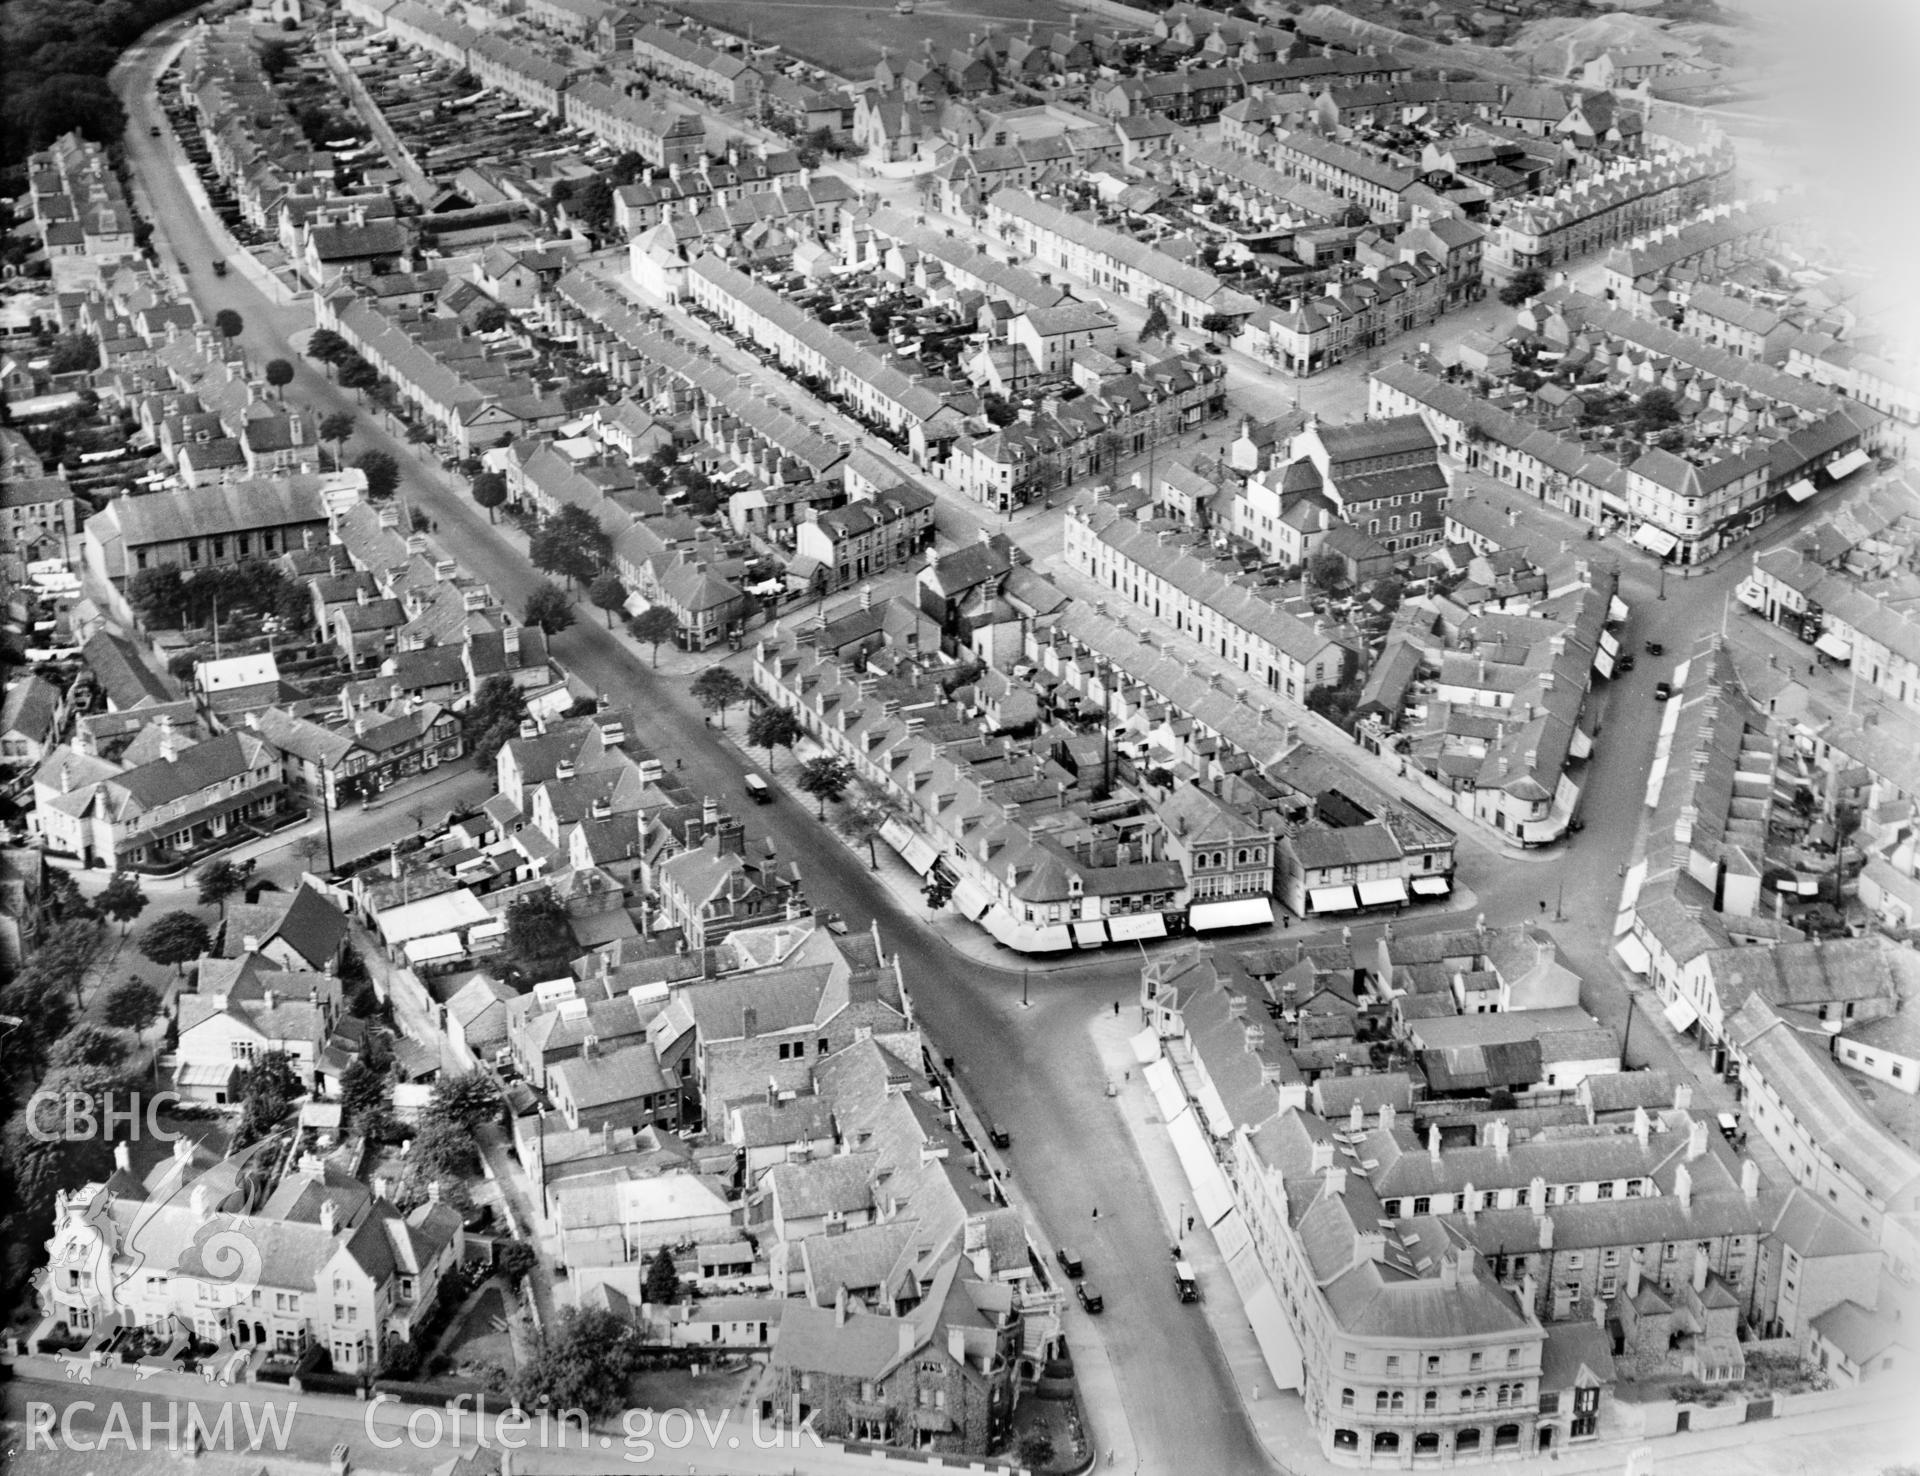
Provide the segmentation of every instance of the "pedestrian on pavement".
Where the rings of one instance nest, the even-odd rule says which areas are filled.
[[[1539,907],[1543,914],[1547,906],[1545,899],[1541,899],[1539,902]]]
[[[1189,1234],[1193,1231],[1195,1222],[1193,1215],[1188,1215],[1186,1222],[1186,1229]]]
[[[1120,1005],[1118,999],[1113,1000],[1113,1014],[1117,1017],[1120,1012]]]
[[[1092,1210],[1092,1219],[1097,1221],[1099,1217],[1099,1210],[1096,1204]]]

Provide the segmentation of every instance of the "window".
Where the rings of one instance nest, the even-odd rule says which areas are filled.
[[[1356,1366],[1356,1355],[1353,1351],[1348,1351],[1343,1354],[1343,1369],[1348,1370],[1353,1370]]]
[[[1470,1370],[1479,1370],[1483,1365],[1484,1356],[1482,1352],[1478,1351],[1473,1351],[1470,1356]]]
[[[817,1054],[823,1056],[829,1053],[829,1038],[823,1037],[818,1039],[817,1044]]]
[[[1350,1386],[1341,1390],[1341,1408],[1350,1410],[1354,1407],[1355,1399],[1354,1391]]]
[[[1614,1181],[1600,1181],[1597,1187],[1597,1198],[1601,1200],[1611,1200],[1614,1196]]]
[[[1388,1355],[1386,1359],[1386,1372],[1389,1374],[1398,1374],[1400,1367],[1400,1359],[1398,1355]]]
[[[1506,1366],[1511,1369],[1519,1367],[1520,1359],[1520,1350],[1516,1348],[1508,1348],[1506,1355]]]
[[[1376,1391],[1375,1414],[1383,1414],[1388,1412],[1389,1396],[1387,1390]]]
[[[1426,1359],[1426,1371],[1429,1375],[1437,1373],[1439,1369],[1440,1360],[1438,1355],[1428,1355]]]
[[[1423,1393],[1422,1406],[1423,1413],[1432,1413],[1438,1410],[1438,1391],[1429,1388]]]
[[[1431,1201],[1429,1196],[1416,1196],[1413,1202],[1413,1214],[1417,1216],[1429,1214],[1431,1207]]]

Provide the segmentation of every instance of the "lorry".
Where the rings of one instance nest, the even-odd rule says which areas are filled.
[[[1191,1264],[1183,1260],[1175,1260],[1174,1265],[1174,1282],[1180,1302],[1195,1302],[1198,1298],[1197,1278]]]

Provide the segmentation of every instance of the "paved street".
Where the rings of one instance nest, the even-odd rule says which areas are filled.
[[[1054,1239],[1070,1238],[1117,1283],[1134,1268],[1160,1269],[1167,1247],[1138,1166],[1104,1099],[1099,1064],[1081,1027],[1093,1011],[1134,996],[1136,963],[1122,954],[1071,971],[1037,975],[1034,1009],[1020,1010],[1018,973],[959,962],[919,921],[869,882],[865,863],[836,841],[823,844],[817,823],[802,806],[778,804],[751,816],[784,854],[802,857],[813,904],[841,911],[856,927],[877,919],[888,947],[898,949],[924,1023],[943,1049],[959,1058],[963,1082],[1013,1132],[1016,1183],[1033,1201],[1040,1223]],[[379,447],[401,458],[405,496],[438,522],[438,542],[509,605],[519,609],[540,578],[458,484],[383,429],[346,394],[288,348],[312,326],[303,304],[277,308],[237,272],[216,280],[209,268],[218,251],[177,174],[145,133],[154,113],[145,84],[162,47],[150,37],[125,75],[131,158],[144,178],[162,260],[175,253],[190,264],[186,285],[206,313],[231,305],[246,319],[243,342],[256,363],[277,355],[294,359],[297,379],[287,392],[323,412],[342,407],[361,413],[354,450]],[[1198,1319],[1108,1338],[1119,1369],[1120,1398],[1110,1411],[1094,1410],[1097,1438],[1111,1449],[1137,1445],[1141,1471],[1258,1471],[1267,1463],[1234,1397],[1217,1346]],[[656,751],[685,756],[684,781],[698,792],[739,796],[743,761],[730,749],[716,744],[687,695],[685,676],[651,672],[639,647],[588,617],[554,641],[556,656],[593,689],[643,715],[642,736]],[[384,813],[388,837],[406,826],[391,806]],[[1102,1208],[1098,1236],[1085,1235],[1095,1204]]]

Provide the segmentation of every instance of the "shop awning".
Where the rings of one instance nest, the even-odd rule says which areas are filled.
[[[1137,1062],[1143,1066],[1149,1065],[1161,1059],[1161,1047],[1159,1038],[1153,1026],[1148,1026],[1129,1039],[1129,1045]]]
[[[1643,941],[1636,935],[1629,932],[1616,941],[1615,951],[1634,974],[1645,976],[1649,973],[1651,962],[1650,953]]]
[[[1359,905],[1352,886],[1334,886],[1311,889],[1308,894],[1308,909],[1315,914],[1352,910]]]
[[[1697,1011],[1684,999],[1676,998],[1665,1006],[1663,1013],[1671,1026],[1678,1032],[1684,1033],[1698,1018]]]
[[[1736,598],[1747,608],[1757,611],[1764,611],[1766,606],[1765,592],[1756,584],[1751,581],[1743,581],[1735,590]]]
[[[956,883],[951,902],[958,913],[970,921],[976,920],[991,904],[991,898],[982,886],[970,878],[962,878]]]
[[[1828,475],[1836,480],[1849,476],[1867,466],[1871,459],[1867,451],[1856,449],[1837,459],[1825,468]]]
[[[933,845],[923,837],[914,836],[901,853],[903,861],[916,873],[924,876],[933,866],[938,858],[938,853]]]
[[[1199,1125],[1191,1114],[1183,1114],[1168,1124],[1168,1132],[1183,1170],[1194,1193],[1195,1209],[1202,1221],[1210,1227],[1233,1211],[1231,1191]]]
[[[883,823],[880,834],[882,840],[892,849],[899,853],[904,853],[914,838],[911,830],[904,822],[897,818],[889,818]]]
[[[1787,492],[1790,498],[1797,503],[1803,502],[1815,495],[1817,489],[1812,481],[1806,478],[1802,478],[1789,485]]]
[[[1815,644],[1815,649],[1823,655],[1840,662],[1849,662],[1852,655],[1852,646],[1836,634],[1829,632],[1821,635]]]
[[[1613,656],[1603,648],[1596,650],[1593,668],[1596,673],[1603,678],[1611,678],[1614,673],[1614,665]]]
[[[1363,881],[1358,884],[1358,897],[1361,906],[1377,906],[1404,903],[1409,899],[1405,881],[1398,877],[1392,878]]]
[[[1431,896],[1444,896],[1450,892],[1451,886],[1449,879],[1442,877],[1423,877],[1414,878],[1411,884],[1412,890],[1416,895]]]
[[[1269,898],[1258,896],[1195,904],[1189,909],[1188,923],[1196,932],[1218,928],[1271,925],[1274,919]]]
[[[1619,516],[1625,516],[1630,512],[1629,504],[1616,494],[1602,490],[1600,497],[1601,508],[1609,513]]]
[[[1598,642],[1599,649],[1604,652],[1610,657],[1617,657],[1619,653],[1619,642],[1612,632],[1602,630]]]
[[[1187,1111],[1187,1103],[1170,1061],[1163,1057],[1143,1067],[1143,1077],[1154,1096],[1156,1107],[1163,1121],[1170,1125]]]
[[[1665,557],[1677,547],[1679,541],[1676,536],[1650,523],[1644,523],[1635,531],[1632,542],[1659,557]]]
[[[1233,1120],[1217,1088],[1210,1081],[1202,1080],[1197,1084],[1194,1094],[1195,1100],[1213,1136],[1220,1138],[1231,1137],[1233,1130]]]
[[[1115,941],[1130,941],[1166,937],[1167,929],[1164,916],[1156,911],[1146,913],[1118,915],[1107,919],[1110,936]]]
[[[1031,952],[1063,951],[1073,946],[1072,934],[1066,925],[1049,925],[1033,929],[1030,933],[1021,937],[1018,947],[1020,951]]]
[[[1630,612],[1629,606],[1619,597],[1615,596],[1610,599],[1608,614],[1608,620],[1615,623],[1622,622],[1628,619]]]
[[[1080,947],[1101,947],[1108,941],[1105,921],[1100,919],[1074,921],[1071,925],[1072,936],[1075,944]]]

